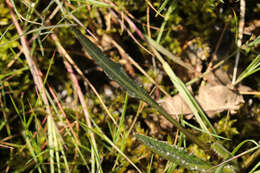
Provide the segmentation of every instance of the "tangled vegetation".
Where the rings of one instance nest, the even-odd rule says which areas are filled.
[[[195,0],[136,1],[132,0],[81,0],[31,1],[27,0],[17,1],[3,0],[0,4],[0,111],[0,139],[1,172],[149,172],[172,172],[176,173],[189,172],[260,172],[260,146],[259,142],[260,126],[260,66],[259,44],[260,40],[260,3],[256,0],[249,1]]]

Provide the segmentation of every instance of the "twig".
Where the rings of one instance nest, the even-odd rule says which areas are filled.
[[[240,58],[240,48],[242,44],[243,34],[245,18],[245,14],[246,4],[245,0],[240,0],[240,12],[239,29],[237,45],[238,48],[235,61],[235,65],[233,73],[232,84],[233,85],[235,84],[237,73],[239,60]]]

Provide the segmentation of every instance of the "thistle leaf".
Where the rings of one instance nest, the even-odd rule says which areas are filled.
[[[174,119],[154,100],[152,99],[143,87],[142,87],[136,82],[128,76],[121,65],[112,61],[94,44],[86,37],[76,28],[75,27],[71,27],[78,40],[79,40],[83,47],[88,53],[95,61],[104,71],[110,79],[115,81],[129,92],[129,95],[133,97],[141,100],[145,102],[154,108],[159,112],[168,120],[190,139],[194,142],[200,146],[205,149],[207,149],[207,146],[191,134],[184,128]]]
[[[181,166],[191,170],[201,171],[201,172],[205,171],[213,166],[210,163],[200,159],[193,155],[186,152],[183,148],[172,145],[170,145],[163,141],[159,141],[150,137],[144,136],[145,135],[136,134],[137,139],[141,141],[143,143],[150,149],[154,152],[168,160],[172,161]]]
[[[147,93],[143,88],[139,86],[139,84],[129,77],[121,65],[112,61],[95,45],[77,29],[73,27],[72,28],[74,33],[76,34],[77,38],[89,54],[95,61],[104,71],[108,77],[112,80],[116,81],[119,85],[126,89],[129,93],[129,95],[135,98],[141,99],[145,96],[142,95],[147,95],[144,97],[150,97]]]

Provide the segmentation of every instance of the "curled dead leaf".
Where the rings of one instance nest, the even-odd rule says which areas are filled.
[[[232,90],[226,86],[222,85],[216,85],[214,86],[209,85],[205,86],[200,87],[198,96],[195,97],[199,104],[207,115],[211,118],[214,118],[216,114],[222,112],[226,110],[230,111],[231,114],[236,114],[239,109],[241,105],[245,102],[242,95]],[[192,112],[188,106],[184,101],[179,94],[173,97],[166,97],[160,100],[159,102],[164,109],[171,115],[175,118],[179,115],[184,115],[186,119],[190,119],[193,115]],[[160,118],[160,125],[164,128],[168,128],[168,127],[172,128],[172,126],[165,118],[161,117]]]

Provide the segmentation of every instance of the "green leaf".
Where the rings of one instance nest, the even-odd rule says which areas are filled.
[[[150,137],[144,136],[145,135],[136,134],[137,139],[144,143],[144,144],[154,152],[168,160],[172,161],[181,166],[191,170],[201,171],[202,172],[207,170],[211,168],[213,165],[210,164],[210,163],[200,159],[197,157],[185,151],[183,148],[175,146],[176,145],[170,145],[163,141],[159,141]]]
[[[71,27],[77,38],[88,53],[95,61],[104,71],[110,79],[116,81],[117,83],[128,91],[129,95],[133,97],[141,100],[145,102],[154,108],[176,127],[190,139],[194,142],[200,146],[205,149],[208,149],[208,147],[184,128],[174,119],[154,100],[151,98],[144,88],[128,76],[121,65],[112,61],[94,44],[86,37],[76,28],[75,27]]]

